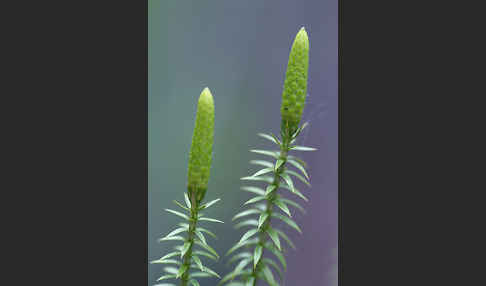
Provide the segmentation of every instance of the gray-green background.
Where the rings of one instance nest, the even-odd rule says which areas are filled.
[[[249,164],[248,160],[262,158],[247,151],[252,148],[268,149],[272,146],[255,134],[259,132],[278,132],[280,121],[280,99],[290,45],[300,27],[305,26],[310,38],[309,96],[303,117],[311,123],[307,132],[302,136],[303,144],[319,148],[316,152],[306,153],[301,156],[309,163],[312,188],[297,182],[297,186],[311,201],[307,203],[301,201],[308,211],[306,216],[294,211],[294,218],[304,231],[303,235],[287,229],[298,249],[289,251],[286,255],[288,266],[284,285],[337,285],[338,198],[337,193],[337,54],[337,0],[309,1],[262,0],[244,1],[214,0],[210,1],[154,0],[149,2],[149,135],[148,260],[157,259],[169,251],[174,242],[157,243],[157,239],[174,229],[180,219],[165,212],[163,208],[176,208],[171,200],[183,201],[186,182],[188,156],[194,123],[197,99],[203,88],[207,86],[211,89],[215,102],[215,137],[212,169],[206,199],[223,199],[206,212],[209,216],[223,220],[225,224],[205,223],[219,236],[219,240],[209,238],[209,242],[223,257],[218,264],[206,259],[207,265],[222,275],[231,270],[225,264],[224,253],[241,237],[242,232],[233,230],[231,218],[251,195],[238,189],[242,184],[239,178],[250,174],[259,168]],[[161,265],[149,265],[148,285],[153,285],[161,274]],[[199,280],[202,286],[214,286],[217,279],[204,279]]]

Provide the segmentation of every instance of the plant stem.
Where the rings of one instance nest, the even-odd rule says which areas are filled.
[[[187,242],[190,242],[190,246],[184,257],[183,261],[183,265],[187,265],[187,269],[181,278],[181,286],[187,286],[189,278],[189,269],[191,264],[192,256],[192,250],[194,242],[195,230],[197,222],[198,214],[198,201],[196,200],[195,191],[191,191],[193,192],[189,192],[191,197],[191,213],[189,225]]]
[[[264,245],[267,239],[267,236],[264,231],[270,226],[272,212],[274,207],[273,201],[276,197],[277,193],[280,183],[280,176],[283,172],[285,170],[285,166],[289,149],[290,140],[290,136],[283,136],[282,141],[280,148],[280,159],[284,161],[279,168],[274,172],[274,176],[272,184],[276,186],[276,189],[270,194],[266,200],[266,212],[268,213],[268,217],[261,227],[263,231],[259,233],[259,240],[258,245],[262,246],[262,255],[259,261],[252,271],[252,275],[255,279],[253,281],[253,286],[256,286],[257,280],[257,275],[261,268],[262,260],[265,250]]]

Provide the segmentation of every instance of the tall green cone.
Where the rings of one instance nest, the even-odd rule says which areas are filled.
[[[212,95],[209,89],[206,87],[202,92],[199,98],[195,125],[190,152],[188,170],[188,189],[189,193],[196,192],[198,201],[201,201],[204,196],[207,186],[210,174],[210,170],[212,155],[212,151],[214,127],[214,104]]]
[[[296,36],[290,52],[283,90],[281,110],[282,120],[282,131],[288,130],[291,134],[296,130],[301,119],[305,103],[305,99],[307,92],[308,62],[309,64],[309,42],[307,33],[303,26]]]

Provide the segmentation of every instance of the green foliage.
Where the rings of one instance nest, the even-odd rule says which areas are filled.
[[[175,247],[175,251],[169,253],[157,260],[151,261],[152,264],[172,264],[179,268],[169,267],[162,268],[167,273],[160,277],[158,281],[169,279],[180,279],[180,285],[200,285],[196,278],[201,277],[209,277],[214,276],[220,278],[218,274],[204,265],[200,257],[206,257],[216,261],[219,259],[219,255],[208,243],[206,238],[203,233],[205,233],[215,238],[216,236],[210,231],[204,228],[195,226],[199,221],[218,222],[222,222],[218,220],[202,216],[199,212],[200,209],[205,209],[220,200],[219,199],[203,204],[199,205],[194,195],[192,200],[187,201],[191,205],[191,209],[187,209],[187,214],[168,209],[167,211],[184,219],[187,223],[180,223],[178,228],[174,229],[165,236],[159,239],[159,241],[181,241],[181,245]],[[178,234],[188,233],[185,238]],[[191,269],[199,270],[191,273]],[[184,206],[178,203],[175,205]],[[176,284],[166,284],[170,286]]]
[[[188,179],[188,186],[187,193],[184,193],[184,204],[177,201],[173,202],[184,211],[168,209],[166,211],[183,219],[184,223],[179,223],[177,227],[158,241],[180,241],[181,245],[176,246],[173,251],[157,260],[151,261],[152,264],[175,265],[176,267],[169,266],[162,268],[166,274],[161,276],[157,281],[172,279],[180,279],[180,286],[199,286],[198,277],[221,277],[217,273],[205,266],[200,257],[204,257],[215,260],[219,260],[219,255],[208,243],[204,233],[216,238],[215,234],[205,228],[199,227],[198,223],[205,221],[213,223],[222,223],[222,221],[204,216],[200,211],[209,208],[221,199],[216,199],[202,204],[206,192],[211,162],[214,122],[214,105],[212,96],[208,88],[205,88],[199,98],[195,125],[189,158]],[[157,285],[176,285],[166,283]]]
[[[295,143],[302,130],[306,127],[307,122],[299,126],[304,106],[307,86],[308,52],[309,46],[306,30],[302,28],[298,33],[294,41],[290,54],[283,92],[281,109],[282,119],[280,138],[272,134],[258,133],[259,136],[277,145],[278,150],[270,150],[252,149],[251,152],[271,158],[273,161],[261,160],[253,160],[249,163],[265,167],[252,175],[240,179],[266,185],[262,186],[243,186],[242,190],[256,195],[243,204],[249,208],[238,213],[233,217],[233,221],[240,220],[234,227],[238,229],[247,226],[252,227],[244,233],[241,238],[227,253],[227,256],[241,249],[241,253],[236,253],[229,259],[229,263],[237,262],[235,268],[220,281],[219,285],[229,286],[234,285],[255,286],[258,281],[264,281],[271,286],[279,285],[274,276],[273,271],[277,273],[281,281],[284,274],[279,264],[286,270],[286,264],[284,253],[286,244],[295,250],[295,246],[284,231],[271,226],[272,218],[280,220],[301,234],[301,229],[293,219],[289,206],[302,212],[306,210],[298,203],[293,200],[282,197],[279,193],[283,191],[288,191],[304,201],[309,201],[300,191],[295,188],[294,179],[300,180],[310,187],[308,172],[304,161],[288,153],[296,151],[314,151],[314,148],[299,146]]]
[[[297,34],[291,48],[283,87],[281,109],[281,129],[279,135],[260,133],[258,135],[276,145],[275,150],[254,149],[250,151],[258,155],[266,156],[264,160],[253,160],[249,163],[263,167],[252,175],[240,179],[249,183],[264,184],[264,186],[243,186],[241,190],[255,195],[244,203],[248,208],[236,214],[233,219],[236,229],[251,227],[244,232],[239,241],[228,250],[227,255],[233,255],[227,263],[235,265],[233,271],[221,278],[217,273],[205,266],[201,258],[219,260],[219,255],[208,243],[205,234],[216,239],[216,235],[209,230],[197,225],[202,222],[223,223],[219,220],[203,216],[200,212],[217,203],[220,199],[202,203],[206,193],[210,174],[214,129],[214,104],[212,95],[208,88],[204,89],[199,97],[195,125],[189,157],[187,191],[184,195],[184,203],[173,201],[181,210],[166,209],[166,211],[185,220],[158,241],[180,241],[180,245],[174,247],[174,251],[150,263],[164,265],[163,269],[165,273],[156,281],[162,281],[159,286],[175,285],[164,280],[179,279],[181,286],[200,286],[196,278],[213,276],[221,279],[218,285],[235,286],[255,286],[258,281],[264,281],[271,286],[279,286],[273,272],[277,272],[280,282],[287,267],[284,254],[286,246],[296,248],[285,232],[272,225],[272,220],[277,219],[283,222],[297,232],[302,233],[301,229],[292,218],[292,212],[298,210],[305,213],[305,209],[298,203],[280,195],[283,190],[306,202],[309,200],[295,187],[294,180],[296,179],[310,186],[306,163],[299,158],[288,153],[296,151],[315,151],[315,148],[296,145],[297,138],[308,123],[299,126],[305,104],[309,58],[309,44],[307,32],[302,28]]]
[[[304,166],[307,165],[301,160],[287,153],[295,151],[311,151],[315,148],[299,146],[290,143],[296,139],[300,132],[306,125],[305,123],[292,134],[286,136],[285,130],[281,131],[282,138],[274,138],[270,136],[260,136],[280,146],[280,151],[251,150],[260,155],[278,154],[274,163],[268,161],[254,160],[250,163],[266,167],[251,176],[242,178],[242,180],[268,184],[262,188],[258,186],[242,186],[242,190],[255,195],[243,204],[249,208],[239,212],[233,217],[233,221],[240,220],[234,227],[238,229],[245,226],[252,227],[245,232],[237,243],[228,251],[228,255],[240,249],[243,251],[230,257],[229,263],[238,262],[233,270],[221,280],[219,285],[241,285],[254,285],[258,280],[262,280],[271,285],[279,285],[273,274],[274,270],[282,280],[282,270],[277,262],[285,269],[284,247],[282,241],[295,250],[295,246],[284,231],[271,226],[272,218],[280,220],[301,234],[301,229],[293,219],[289,206],[302,212],[306,210],[298,203],[293,200],[282,197],[279,193],[285,189],[304,201],[309,201],[300,191],[295,188],[293,178],[298,179],[310,186],[308,180],[309,176]],[[273,254],[272,258],[263,255],[267,252]],[[265,177],[269,172],[271,176]],[[262,177],[267,179],[261,181]]]

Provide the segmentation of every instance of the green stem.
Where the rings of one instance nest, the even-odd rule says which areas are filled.
[[[280,183],[280,176],[283,172],[285,170],[285,166],[289,149],[290,140],[290,136],[284,136],[282,139],[282,144],[280,150],[280,159],[284,161],[279,168],[274,172],[274,176],[272,184],[276,186],[276,188],[269,196],[266,200],[266,210],[269,215],[265,223],[261,227],[263,231],[259,233],[259,240],[258,245],[262,246],[262,257],[255,267],[253,268],[251,276],[255,278],[253,281],[253,286],[255,286],[257,282],[257,275],[260,270],[262,263],[262,259],[265,252],[264,245],[267,239],[267,236],[264,231],[270,226],[272,212],[274,206],[273,202],[276,197],[277,193]]]
[[[194,242],[195,232],[197,222],[198,214],[198,200],[196,200],[195,191],[190,191],[191,201],[191,213],[189,225],[187,242],[190,242],[190,246],[183,259],[183,265],[187,265],[187,269],[181,278],[181,286],[187,286],[189,279],[189,270],[192,260],[192,250]]]

